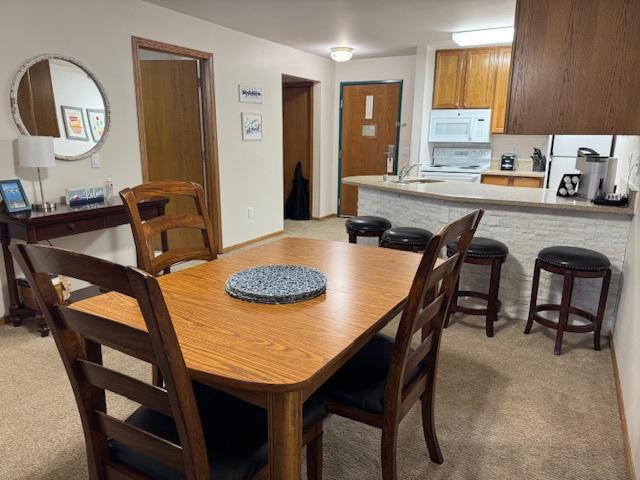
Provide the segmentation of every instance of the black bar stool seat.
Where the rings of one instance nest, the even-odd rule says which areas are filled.
[[[347,232],[349,236],[349,243],[357,243],[357,239],[359,236],[368,237],[378,237],[379,243],[381,237],[385,230],[389,229],[392,225],[390,221],[385,218],[376,216],[358,216],[347,219],[345,224]]]
[[[433,236],[433,233],[424,229],[412,227],[394,227],[386,230],[382,235],[380,244],[382,247],[408,251],[421,252],[425,250],[427,245]]]
[[[501,271],[501,267],[508,255],[509,251],[508,246],[497,240],[475,236],[470,243],[464,262],[470,264],[491,265],[489,289],[488,293],[467,290],[459,291],[459,280],[451,304],[450,313],[445,322],[445,328],[448,327],[451,314],[459,312],[472,315],[480,315],[485,316],[485,328],[487,337],[494,337],[493,325],[501,308],[501,303],[498,297]],[[468,307],[458,304],[458,297],[469,297],[481,299],[487,302],[487,308]],[[447,255],[451,256],[458,251],[458,241],[447,244]]]
[[[529,335],[534,321],[538,322],[544,326],[557,330],[554,354],[561,355],[562,341],[564,331],[581,333],[594,332],[594,350],[600,350],[600,340],[601,328],[605,310],[611,275],[610,260],[604,255],[596,251],[579,247],[556,246],[545,248],[539,252],[535,264],[530,306],[528,320],[524,333]],[[603,280],[596,315],[578,307],[571,306],[571,300],[575,278],[602,278]],[[537,304],[540,270],[562,275],[564,279],[561,304]],[[582,325],[571,324],[568,319],[571,314],[587,319],[589,323]],[[557,322],[543,317],[538,313],[544,311],[558,311],[559,315]]]

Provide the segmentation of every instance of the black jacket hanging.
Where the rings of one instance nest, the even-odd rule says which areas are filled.
[[[302,167],[301,162],[297,162],[293,180],[293,186],[290,194],[286,202],[284,215],[286,219],[299,220],[307,220],[310,218],[309,211],[309,199],[308,180],[303,177],[302,172]]]

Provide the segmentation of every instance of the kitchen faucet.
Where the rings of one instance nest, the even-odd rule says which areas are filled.
[[[397,180],[394,182],[399,183],[405,183],[404,179],[413,168],[416,167],[420,166],[420,163],[411,164],[407,163],[399,171]]]

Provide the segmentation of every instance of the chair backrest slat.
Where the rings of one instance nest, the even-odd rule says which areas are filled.
[[[95,363],[81,359],[76,361],[77,366],[86,381],[99,388],[111,391],[155,410],[168,416],[172,416],[172,411],[166,390],[105,367]]]
[[[207,261],[211,259],[211,256],[209,250],[200,248],[180,248],[176,249],[170,250],[155,257],[151,263],[153,271],[160,272],[166,268],[181,262],[192,260],[203,260]]]
[[[85,435],[90,479],[99,480],[146,480],[145,476],[136,470],[113,461],[109,455],[108,440],[115,439],[184,473],[185,480],[209,480],[209,466],[204,436],[190,376],[187,370],[165,301],[156,278],[145,272],[57,248],[33,244],[16,244],[11,247],[11,251],[25,273],[39,306],[47,321],[74,391]],[[63,305],[54,288],[51,279],[51,274],[63,274],[135,298],[145,321],[147,332],[130,327],[112,320]],[[107,410],[105,391],[111,391],[173,418],[176,428],[180,445],[176,445],[110,416]],[[158,366],[165,382],[165,388],[160,388],[105,367],[102,363],[102,349],[103,345]]]
[[[97,316],[65,306],[58,306],[57,310],[61,321],[65,328],[75,331],[83,337],[90,339],[99,344],[107,346],[149,363],[154,363],[155,355],[151,342],[147,333],[105,318]]]
[[[167,181],[155,181],[122,190],[120,194],[128,213],[136,248],[138,260],[138,266],[152,275],[156,275],[163,271],[167,273],[173,264],[189,260],[212,260],[216,258],[217,246],[214,239],[212,223],[206,205],[204,191],[199,184],[191,182]],[[139,203],[159,197],[169,198],[170,202],[167,206],[171,209],[171,199],[188,198],[194,202],[196,214],[165,214],[143,222],[139,208]],[[160,234],[166,247],[168,242],[167,232],[176,229],[193,229],[200,230],[202,235],[202,246],[187,247],[171,250],[170,244],[167,251],[156,258],[153,238]]]
[[[170,467],[181,472],[185,470],[182,451],[181,447],[141,429],[110,416],[102,412],[96,412],[97,416],[97,422],[100,429],[110,438],[129,445],[137,449],[141,452],[155,459],[160,461]]]
[[[441,333],[450,305],[464,257],[483,214],[483,210],[476,210],[445,226],[431,238],[424,252],[412,284],[404,311],[401,318],[395,340],[389,372],[385,389],[384,406],[385,415],[404,415],[426,389],[428,378],[436,377],[438,355]],[[447,243],[458,240],[458,252],[446,260],[441,260]],[[421,331],[421,341],[415,351],[411,348],[414,335]],[[405,387],[406,375],[410,373],[416,377]],[[418,373],[413,372],[416,367],[420,367]]]

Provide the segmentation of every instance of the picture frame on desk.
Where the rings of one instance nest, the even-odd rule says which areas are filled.
[[[4,207],[8,213],[16,213],[20,212],[31,211],[31,205],[19,179],[10,179],[8,180],[0,180],[0,195],[3,201]]]

